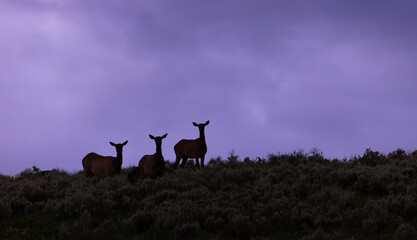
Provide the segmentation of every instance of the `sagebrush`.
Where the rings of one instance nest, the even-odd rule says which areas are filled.
[[[206,169],[197,169],[191,162],[186,168],[167,173],[157,180],[147,179],[130,182],[126,179],[132,167],[123,169],[116,177],[100,178],[87,178],[81,173],[68,173],[62,170],[43,171],[27,169],[14,177],[0,175],[0,239],[287,239],[417,239],[417,152],[407,153],[400,149],[386,155],[367,149],[363,155],[347,160],[327,159],[317,150],[307,153],[299,151],[288,154],[270,155],[266,158],[240,160],[234,153],[226,159],[216,158],[209,161]],[[166,162],[168,168],[172,167],[170,163]]]

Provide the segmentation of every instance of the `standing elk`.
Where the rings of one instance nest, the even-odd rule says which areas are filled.
[[[122,152],[123,148],[129,141],[125,141],[124,143],[120,144],[116,144],[112,142],[109,143],[116,148],[117,155],[116,157],[110,156],[103,156],[92,152],[88,154],[84,157],[82,161],[84,172],[87,177],[92,176],[104,177],[109,176],[113,176],[121,171],[122,159]]]
[[[148,136],[155,141],[156,147],[156,153],[152,155],[144,155],[139,162],[138,167],[139,168],[136,168],[128,175],[129,181],[133,181],[134,178],[139,174],[140,178],[143,179],[147,177],[154,178],[161,176],[164,173],[165,169],[165,162],[164,158],[162,154],[162,139],[166,138],[167,134],[165,134],[165,135],[157,137],[155,137],[151,135]]]
[[[193,121],[193,125],[199,128],[200,137],[196,139],[192,140],[182,139],[174,146],[174,150],[176,155],[176,161],[174,165],[174,169],[176,169],[182,158],[182,162],[180,167],[184,167],[189,157],[190,158],[195,158],[196,164],[198,168],[200,168],[198,159],[201,158],[201,167],[204,168],[204,160],[207,149],[204,130],[209,123],[209,121],[205,122],[207,123],[202,124],[198,124]]]

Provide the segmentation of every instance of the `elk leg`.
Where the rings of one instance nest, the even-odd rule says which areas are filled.
[[[186,164],[188,158],[187,157],[183,157],[182,159],[182,163],[181,163],[180,167],[184,168]]]
[[[199,159],[197,156],[195,159],[196,165],[199,170],[200,167],[199,163]]]
[[[180,156],[176,156],[176,160],[174,165],[174,169],[178,169],[177,168],[181,160],[181,157]]]
[[[204,168],[204,157],[205,156],[201,157],[201,167]]]

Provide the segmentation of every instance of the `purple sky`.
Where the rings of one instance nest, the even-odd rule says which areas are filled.
[[[130,141],[125,147],[123,167],[137,164],[141,155],[155,153],[155,144],[147,134],[158,136],[169,133],[162,146],[164,158],[174,161],[173,145],[181,139],[198,138],[198,129],[192,125],[193,121],[200,123],[210,120],[210,125],[206,127],[208,150],[206,157],[227,156],[232,149],[241,157],[264,157],[270,153],[287,153],[301,148],[308,151],[315,147],[321,149],[326,157],[348,158],[355,154],[362,154],[368,147],[386,154],[398,148],[417,150],[417,1],[274,1],[225,0],[221,1],[170,0],[162,1],[66,0],[2,0],[0,6],[0,173],[13,175],[33,165],[43,169],[58,168],[73,171],[82,169],[81,159],[89,152],[115,156],[116,152],[109,142]]]

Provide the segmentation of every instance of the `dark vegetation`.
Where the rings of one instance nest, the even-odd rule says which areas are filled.
[[[165,173],[161,178],[138,180],[132,183],[126,180],[131,168],[122,169],[121,173],[113,177],[103,178],[86,178],[81,172],[70,174],[61,170],[41,171],[35,167],[25,170],[15,177],[0,175],[0,239],[233,239],[417,239],[417,151],[407,153],[400,149],[386,155],[367,149],[363,155],[341,160],[327,160],[317,150],[307,153],[299,151],[288,154],[269,155],[266,159],[240,159],[233,153],[226,159],[216,158],[209,161],[205,169],[197,169],[190,160],[185,168]],[[167,168],[173,167],[167,162]]]

